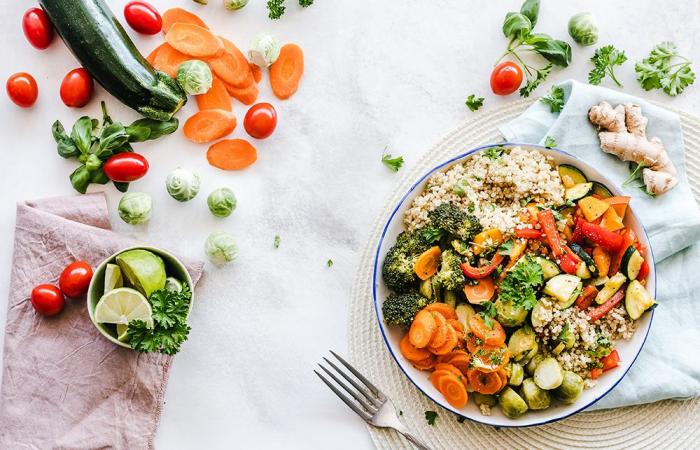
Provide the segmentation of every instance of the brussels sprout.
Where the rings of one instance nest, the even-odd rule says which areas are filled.
[[[228,217],[235,209],[237,204],[237,200],[232,190],[228,188],[219,188],[210,193],[207,199],[207,204],[212,214],[217,217]]]
[[[579,44],[585,46],[589,46],[595,44],[598,40],[598,27],[596,19],[591,13],[584,12],[575,15],[570,18],[568,25],[568,31],[573,40]]]
[[[525,370],[528,375],[533,376],[539,363],[545,359],[544,355],[539,354],[535,354],[530,360],[525,367]]]
[[[582,393],[584,386],[584,381],[582,377],[575,373],[570,371],[564,371],[563,376],[563,380],[560,386],[553,391],[556,398],[566,404],[574,403]]]
[[[524,376],[524,371],[523,366],[517,363],[513,362],[510,365],[510,374],[508,380],[508,384],[512,386],[518,386],[522,383]]]
[[[516,330],[509,339],[508,344],[508,349],[512,358],[516,361],[520,362],[528,356],[532,349],[537,347],[536,336],[532,328],[526,325]]]
[[[527,404],[529,409],[534,410],[546,409],[550,406],[551,398],[548,392],[539,387],[532,378],[528,378],[523,380],[520,392],[522,396]]]
[[[171,197],[178,201],[183,202],[191,200],[198,194],[200,187],[200,178],[198,174],[182,168],[177,168],[169,174],[166,180],[166,188]]]
[[[167,277],[165,281],[164,289],[167,291],[176,293],[181,292],[183,288],[182,283],[177,279],[173,277]]]
[[[537,364],[534,374],[534,382],[541,388],[547,390],[555,389],[561,385],[563,381],[563,371],[560,365],[556,359],[552,357],[547,357]]]
[[[493,395],[488,395],[482,394],[478,392],[474,392],[473,397],[475,402],[478,406],[482,405],[486,405],[490,407],[494,407],[498,403],[497,398]]]
[[[494,301],[497,313],[497,319],[503,326],[510,327],[515,327],[520,325],[525,322],[528,312],[524,307],[515,304],[511,301],[502,301],[500,298]]]
[[[238,253],[238,248],[234,238],[230,234],[223,232],[214,232],[209,235],[205,243],[205,252],[210,261],[216,264],[225,264],[234,260]]]
[[[151,216],[152,208],[152,200],[149,194],[141,192],[128,192],[122,196],[118,206],[118,211],[119,215],[124,222],[134,225],[148,222]]]
[[[546,305],[544,301],[540,300],[536,304],[531,313],[530,321],[534,327],[542,327],[552,319],[553,310]]]
[[[183,62],[179,67],[177,74],[177,80],[179,84],[186,93],[192,95],[198,95],[206,93],[212,87],[212,74],[208,65],[202,61],[196,60],[191,60]]]
[[[444,293],[442,302],[443,302],[449,305],[453,308],[457,307],[456,306],[457,300],[457,296],[455,291],[447,290]]]
[[[261,67],[268,67],[276,61],[280,52],[280,46],[278,40],[270,34],[262,32],[256,35],[252,40],[250,44],[250,48],[248,52],[248,56],[251,62]]]
[[[504,415],[510,418],[516,418],[525,413],[529,409],[526,403],[511,387],[506,387],[501,393],[499,397],[499,405]]]
[[[247,5],[249,0],[223,0],[224,7],[229,10],[238,10],[243,8]]]

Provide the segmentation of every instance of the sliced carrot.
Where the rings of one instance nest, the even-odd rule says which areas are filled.
[[[473,333],[471,333],[471,332],[467,334],[466,339],[466,343],[467,349],[470,353],[474,353],[479,346],[483,345],[483,341],[479,338]]]
[[[167,33],[172,25],[176,23],[188,23],[197,25],[208,30],[208,26],[196,15],[181,8],[172,8],[165,11],[162,16],[162,32]]]
[[[413,362],[420,361],[424,360],[433,356],[427,349],[421,349],[417,348],[410,343],[409,339],[408,334],[405,334],[403,338],[401,339],[399,347],[402,355],[408,360]]]
[[[473,314],[469,319],[469,326],[472,332],[486,344],[495,346],[502,345],[505,341],[506,336],[505,331],[499,322],[494,319],[490,319],[490,323],[491,327],[487,326],[481,314]]]
[[[627,207],[630,201],[631,197],[627,196],[615,196],[613,197],[606,198],[602,200],[602,201],[610,205],[616,212],[620,218],[624,219]]]
[[[250,68],[254,79],[256,83],[260,83],[262,76],[262,72],[261,68],[257,65],[252,63],[249,63]]]
[[[450,327],[447,323],[446,319],[442,315],[438,313],[432,313],[437,325],[437,328],[429,344],[429,348],[436,348],[444,345],[447,340],[448,336],[448,330]]]
[[[461,372],[458,368],[453,365],[446,363],[438,363],[434,366],[436,371],[440,370],[444,370],[448,371],[457,376],[462,376]]]
[[[198,108],[200,111],[212,109],[217,109],[229,111],[233,111],[231,98],[224,84],[219,78],[214,75],[212,81],[212,87],[204,94],[195,96]]]
[[[432,355],[424,360],[412,362],[412,365],[416,368],[420,370],[432,370],[435,365],[436,357],[433,355]]]
[[[423,309],[417,313],[413,321],[409,330],[409,338],[411,343],[418,348],[424,348],[428,346],[433,336],[437,329],[437,324],[433,314],[425,309]]]
[[[605,251],[602,247],[597,246],[593,248],[592,255],[595,264],[598,270],[598,276],[603,277],[607,276],[610,268],[611,262],[611,255]]]
[[[214,57],[208,58],[207,61],[214,73],[222,79],[226,83],[235,88],[244,88],[255,82],[249,63],[245,56],[231,41],[219,36],[219,40],[223,46],[224,51],[220,54]]]
[[[430,380],[434,387],[439,390],[439,382],[442,377],[447,376],[457,376],[448,370],[440,369],[442,370],[434,370],[430,375]],[[436,363],[436,365],[434,367],[438,365]]]
[[[258,96],[259,92],[258,87],[256,83],[252,83],[244,88],[236,88],[227,84],[226,83],[226,88],[229,94],[245,105],[249,105],[253,104],[256,100]]]
[[[437,362],[440,363],[447,363],[451,364],[450,361],[453,358],[460,355],[467,355],[468,357],[468,353],[463,350],[459,349],[458,349],[443,355],[439,355],[437,358]]]
[[[489,373],[473,369],[468,372],[467,376],[470,386],[477,392],[487,395],[491,395],[501,390],[503,386],[502,379],[496,372],[489,372]]]
[[[455,354],[449,361],[449,365],[450,364],[457,368],[462,374],[466,374],[470,367],[471,357],[466,353]]]
[[[212,33],[206,28],[190,23],[174,23],[170,28],[166,34],[165,39],[172,47],[185,54],[194,57],[212,57],[217,56],[223,53],[224,49],[222,42]]]
[[[228,139],[216,143],[209,147],[207,154],[207,160],[213,166],[223,170],[241,170],[253,164],[257,159],[257,150],[248,141],[241,139]]]
[[[451,375],[440,377],[438,384],[438,389],[443,395],[449,404],[456,408],[462,408],[468,403],[468,395],[465,384],[462,380],[462,376]]]
[[[483,345],[476,348],[476,350],[472,353],[471,364],[473,367],[484,372],[494,372],[504,367],[509,362],[510,354],[507,347],[503,346],[497,346]]]
[[[448,320],[453,319],[458,319],[455,310],[449,305],[445,303],[435,302],[437,303],[432,303],[423,308],[428,311],[437,312],[441,314],[444,318]]]
[[[414,271],[420,280],[426,280],[437,273],[441,258],[441,251],[439,246],[433,246],[421,254],[416,260],[414,264]]]
[[[154,49],[153,49],[146,58],[147,61],[152,65],[154,64],[155,58],[158,53],[163,46],[168,45],[167,43],[163,43]]]
[[[463,323],[457,319],[450,319],[447,321],[450,326],[457,332],[458,338],[461,342],[465,337],[465,327]]]
[[[486,277],[478,280],[477,279],[475,284],[465,284],[464,289],[463,289],[467,299],[471,304],[481,304],[490,301],[493,297],[495,293],[495,285],[493,281],[490,277]]]
[[[166,73],[176,79],[178,68],[182,63],[191,59],[192,58],[175,49],[167,43],[164,43],[153,51],[148,57],[154,68]]]
[[[235,115],[232,112],[221,109],[209,109],[207,110],[199,111],[188,119],[183,126],[183,131],[186,138],[196,143],[205,143],[214,141],[231,133],[235,128],[237,123]]]
[[[286,99],[292,96],[297,90],[304,71],[304,62],[303,53],[300,47],[295,44],[286,44],[281,49],[278,59],[270,67],[270,71],[269,75],[271,87],[275,95],[280,99]]]
[[[454,350],[454,349],[458,344],[459,342],[457,334],[453,328],[448,326],[447,328],[448,332],[446,341],[442,346],[436,347],[431,347],[427,348],[434,354],[437,355],[441,355],[446,354]]]
[[[502,368],[495,372],[499,377],[500,377],[502,385],[501,389],[507,385],[508,378],[508,374],[505,368]]]

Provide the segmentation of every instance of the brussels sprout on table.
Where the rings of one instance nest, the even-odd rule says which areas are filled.
[[[249,0],[223,0],[224,7],[229,10],[238,10],[243,8],[247,5]]]
[[[510,418],[516,418],[528,411],[528,407],[524,399],[519,395],[510,387],[506,387],[500,394],[498,402],[503,414]]]
[[[200,187],[200,178],[198,174],[182,168],[177,168],[169,174],[166,180],[166,188],[171,197],[178,201],[183,202],[191,200],[198,194]]]
[[[228,217],[237,206],[237,200],[232,190],[228,188],[220,188],[213,191],[207,198],[207,204],[212,214],[217,217]]]
[[[121,219],[125,222],[132,225],[147,223],[150,219],[152,210],[152,200],[149,194],[141,192],[130,192],[123,195],[118,206],[118,212]]]
[[[516,304],[510,300],[503,300],[499,298],[496,300],[495,305],[497,313],[497,319],[503,326],[510,327],[515,327],[524,323],[528,315],[528,310],[521,305]]]
[[[508,384],[512,386],[518,386],[522,384],[524,376],[524,369],[522,365],[514,362],[510,363],[510,374],[508,380]]]
[[[559,400],[566,404],[572,404],[579,398],[584,388],[584,381],[582,377],[575,373],[570,371],[563,371],[563,380],[559,387],[553,391],[555,397]]]
[[[521,395],[527,404],[529,409],[534,410],[546,409],[550,406],[551,400],[549,393],[538,386],[532,378],[528,378],[522,381],[522,387],[520,391]]]
[[[212,74],[208,65],[202,61],[196,60],[190,60],[179,65],[177,76],[178,83],[187,94],[194,95],[199,95],[208,92],[212,85]]]
[[[525,365],[525,370],[528,375],[533,376],[538,365],[545,358],[542,354],[537,354],[531,358],[529,362]]]
[[[585,46],[594,45],[598,40],[598,27],[596,19],[591,13],[584,12],[572,16],[568,24],[568,31],[573,40],[579,44]]]
[[[533,329],[528,326],[524,326],[513,332],[508,342],[508,348],[512,358],[518,362],[525,360],[529,356],[535,356],[529,354],[533,349],[537,350],[538,346],[536,339],[536,336]]]
[[[215,232],[210,234],[205,243],[205,252],[210,261],[216,264],[225,264],[234,260],[238,253],[238,248],[234,238],[230,234],[223,232]]]
[[[268,33],[262,32],[257,35],[252,39],[248,53],[249,60],[260,67],[268,67],[276,61],[280,53],[280,45],[277,39]]]

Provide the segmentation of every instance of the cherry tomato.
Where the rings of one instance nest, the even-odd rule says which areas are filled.
[[[523,78],[523,74],[522,70],[518,65],[511,61],[505,61],[495,66],[491,75],[490,82],[492,92],[498,95],[508,95],[516,91],[521,85]]]
[[[123,152],[112,156],[107,160],[103,166],[103,170],[109,179],[116,182],[130,182],[135,181],[143,177],[147,172],[149,168],[148,162],[142,155],[131,152]]]
[[[29,74],[25,72],[21,72],[11,75],[8,79],[6,85],[6,90],[11,100],[17,105],[24,108],[31,107],[35,102],[38,96],[38,87],[34,78]]]
[[[87,292],[93,273],[91,266],[86,261],[77,261],[68,265],[61,274],[59,280],[59,286],[61,291],[69,298],[79,298]]]
[[[124,9],[124,15],[127,22],[131,28],[140,33],[149,35],[153,35],[159,33],[162,27],[162,18],[156,9],[151,5],[142,1],[132,1],[127,4]]]
[[[270,136],[275,130],[277,122],[277,114],[275,109],[270,103],[258,103],[251,107],[247,112],[244,119],[244,125],[245,129],[250,136],[257,139],[264,139]]]
[[[37,286],[32,290],[30,299],[33,306],[38,313],[48,316],[52,316],[61,312],[66,304],[61,290],[56,286],[49,284],[42,284]]]
[[[46,49],[52,41],[54,36],[54,29],[47,15],[43,9],[39,8],[31,8],[25,12],[22,21],[22,25],[23,31],[27,39],[32,46],[38,49]]]
[[[65,105],[71,107],[83,107],[88,103],[92,96],[94,89],[94,84],[92,79],[88,72],[83,68],[78,68],[69,72],[64,78],[60,87],[60,96]]]

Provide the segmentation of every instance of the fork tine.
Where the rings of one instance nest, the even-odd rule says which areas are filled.
[[[361,386],[353,379],[335,365],[335,364],[325,357],[322,358],[333,368],[346,380],[351,384],[361,393],[376,407],[381,406],[381,402],[378,398],[373,396],[368,393],[366,389]]]
[[[362,410],[347,397],[342,393],[329,381],[321,374],[314,369],[314,372],[334,393],[349,407],[364,420],[368,422],[371,418],[371,415],[367,412]]]
[[[366,378],[361,374],[352,366],[346,361],[332,350],[329,350],[331,354],[333,354],[346,368],[370,389],[371,392],[383,399],[386,398],[382,392],[377,388]]]
[[[372,405],[368,404],[362,397],[351,388],[341,381],[341,380],[325,367],[319,364],[319,367],[327,374],[350,395],[363,406],[363,408],[372,414],[376,413],[377,408]]]

